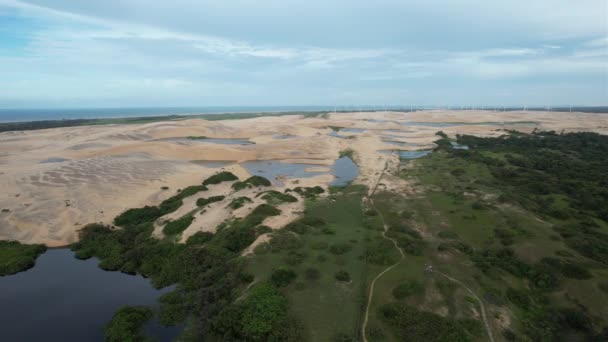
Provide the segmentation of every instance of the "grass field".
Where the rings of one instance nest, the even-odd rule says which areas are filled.
[[[284,291],[290,302],[290,310],[304,325],[308,340],[313,341],[331,341],[338,338],[350,338],[357,341],[360,327],[361,313],[364,303],[366,283],[369,275],[381,267],[368,265],[365,260],[366,248],[371,240],[379,237],[379,231],[366,228],[370,225],[362,207],[362,199],[367,189],[361,186],[349,186],[327,198],[307,202],[305,219],[320,218],[326,222],[319,227],[300,234],[289,231],[280,232],[298,240],[293,246],[273,240],[272,244],[257,248],[255,256],[249,259],[247,270],[256,276],[256,281],[262,281],[269,278],[273,270],[282,267],[294,270],[298,276]],[[338,271],[347,271],[351,281],[338,281],[335,276]]]
[[[604,266],[585,258],[566,246],[553,227],[566,222],[575,223],[575,219],[561,220],[537,215],[513,203],[498,201],[504,189],[495,185],[487,166],[450,157],[445,152],[435,152],[427,157],[403,163],[415,163],[415,167],[407,167],[398,175],[414,184],[421,191],[416,195],[381,193],[374,195],[374,201],[390,227],[412,227],[421,234],[425,243],[421,255],[407,255],[403,263],[380,279],[377,284],[368,334],[370,340],[398,340],[395,336],[396,331],[377,318],[378,308],[384,304],[404,301],[412,307],[455,320],[463,318],[479,319],[479,306],[462,287],[438,275],[424,272],[424,265],[433,265],[434,269],[455,277],[475,292],[485,302],[493,335],[498,341],[516,337],[523,340],[533,340],[529,336],[538,336],[539,341],[556,332],[542,331],[543,327],[529,325],[541,325],[551,319],[533,309],[538,305],[548,312],[554,310],[557,318],[575,309],[584,310],[596,332],[606,325],[608,316],[606,283],[608,273]],[[508,261],[531,268],[533,274],[542,274],[546,269],[545,260],[556,259],[588,269],[592,275],[590,279],[576,279],[558,275],[556,288],[540,289],[530,284],[535,276],[517,276],[503,268],[480,269],[478,262],[485,251],[497,251],[505,248],[512,250],[515,258]],[[529,298],[546,298],[546,304],[532,304],[532,308],[524,309],[513,303],[507,294],[514,289],[522,292]],[[422,284],[423,288],[403,299],[397,299],[391,293],[396,286],[413,281]],[[566,338],[575,341],[589,338],[571,328]],[[471,340],[487,340],[485,333],[479,330],[477,335],[469,336]],[[374,329],[382,331],[379,338],[373,339]],[[498,159],[505,158],[498,153],[487,154]],[[606,228],[603,222],[598,222],[601,228]]]

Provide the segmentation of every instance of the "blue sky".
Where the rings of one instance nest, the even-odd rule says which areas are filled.
[[[517,105],[538,106],[553,105],[608,105],[608,2],[604,0],[513,0],[507,1],[461,0],[412,1],[408,0],[308,0],[304,1],[282,0],[175,0],[171,1],[119,0],[92,1],[42,0],[26,1],[0,0],[0,108],[162,106],[328,105]]]

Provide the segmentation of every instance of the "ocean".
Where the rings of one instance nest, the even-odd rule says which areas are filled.
[[[333,110],[333,107],[325,106],[219,106],[217,107],[182,107],[118,108],[92,108],[70,109],[0,109],[0,122],[20,122],[50,120],[87,119],[135,117],[175,115],[186,115],[209,114],[240,113],[277,112],[312,111],[324,111]]]

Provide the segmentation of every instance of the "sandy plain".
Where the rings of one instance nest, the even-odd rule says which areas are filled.
[[[197,119],[130,125],[87,126],[0,133],[0,239],[17,240],[26,243],[43,243],[52,247],[65,245],[78,240],[77,231],[85,224],[94,222],[111,223],[113,218],[128,208],[155,205],[187,186],[199,184],[207,177],[223,169],[230,171],[243,180],[251,174],[244,164],[249,161],[278,161],[286,163],[308,164],[306,171],[314,172],[315,177],[293,177],[288,174],[276,176],[274,189],[279,190],[296,186],[328,186],[334,179],[330,169],[342,149],[352,149],[360,172],[355,183],[371,185],[387,161],[398,166],[398,156],[381,151],[431,149],[439,129],[451,136],[458,134],[471,134],[481,136],[500,136],[506,129],[529,132],[535,129],[562,131],[589,131],[608,134],[608,115],[564,112],[513,112],[434,110],[411,112],[376,112],[330,113],[311,118],[300,115],[272,116],[251,119],[212,121]],[[220,184],[184,200],[183,208],[158,220],[176,219],[180,214],[196,210],[195,199],[212,195],[226,195],[226,199],[197,212],[193,224],[184,232],[183,239],[197,231],[214,231],[216,225],[229,218],[245,216],[260,200],[234,211],[225,207],[235,195],[228,184]],[[265,224],[276,230],[296,218],[304,206],[301,199],[298,204],[282,205],[282,216],[269,218]],[[246,139],[254,143],[245,145],[211,143],[204,140],[188,140],[189,135],[221,139]],[[403,189],[406,184],[383,184],[388,189]],[[247,189],[250,193],[237,195],[253,197],[263,189]],[[330,126],[350,128],[333,135]],[[155,235],[163,234],[158,226]]]

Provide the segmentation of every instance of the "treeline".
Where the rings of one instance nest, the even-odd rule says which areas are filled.
[[[0,276],[4,276],[14,274],[28,269],[33,267],[38,256],[44,253],[47,249],[45,245],[36,244],[32,245],[22,244],[16,241],[8,241],[0,240]]]
[[[557,134],[553,132],[536,132],[530,135],[516,134],[495,138],[482,138],[466,135],[458,137],[458,143],[469,146],[471,150],[461,150],[449,149],[452,156],[488,165],[496,182],[505,190],[502,200],[515,200],[527,209],[561,219],[566,219],[571,217],[580,218],[587,216],[595,217],[608,222],[608,136],[588,132],[580,133]],[[506,162],[484,155],[484,152],[496,152],[504,155]]]

